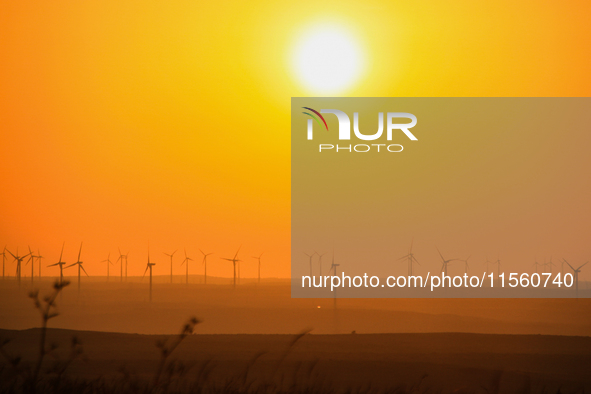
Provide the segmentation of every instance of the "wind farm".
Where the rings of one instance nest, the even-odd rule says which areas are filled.
[[[285,2],[261,1],[193,2],[100,1],[0,2],[0,126],[3,146],[0,156],[0,244],[4,274],[0,283],[0,393],[21,394],[378,394],[591,393],[591,255],[591,175],[591,76],[589,2],[436,2],[365,1]]]

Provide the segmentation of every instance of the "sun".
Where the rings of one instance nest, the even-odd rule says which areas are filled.
[[[359,80],[364,64],[364,55],[358,42],[346,29],[338,26],[321,26],[308,29],[296,43],[292,55],[293,70],[297,80],[301,83],[306,90],[319,95],[335,95],[343,92],[350,88]]]

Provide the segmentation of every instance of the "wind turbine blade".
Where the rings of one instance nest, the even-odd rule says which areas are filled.
[[[413,256],[412,258],[414,262],[415,262],[420,265],[419,261]]]
[[[570,268],[574,270],[572,271],[576,271],[574,267],[568,263],[565,259],[565,261]]]
[[[47,267],[51,267],[59,265],[57,264],[59,263],[54,263],[56,264],[47,265]]]
[[[142,275],[142,280],[145,276],[145,275],[149,268],[149,262],[148,264],[145,271],[144,272],[143,277]]]
[[[84,268],[82,264],[80,264],[80,267],[84,273],[88,276],[89,276],[85,269]]]
[[[241,246],[240,246],[237,251],[234,257],[235,260],[241,248]]]
[[[14,259],[17,259],[17,257],[11,252],[7,249],[6,249]]]
[[[79,261],[80,261],[81,253],[82,245],[82,241],[80,247],[79,251],[78,260]]]
[[[410,256],[408,255],[404,255],[406,256],[401,257],[395,261],[399,261],[405,259],[406,259]]]
[[[66,269],[70,267],[74,266],[78,263],[74,263],[70,265],[69,265],[63,268],[67,268]]]
[[[583,264],[577,268],[577,272],[578,271],[584,266],[589,262],[587,262]]]
[[[60,261],[62,260],[63,252],[65,244],[65,242],[64,240],[62,247],[59,260]]]

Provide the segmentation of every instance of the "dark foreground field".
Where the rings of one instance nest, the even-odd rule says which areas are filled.
[[[267,335],[189,335],[169,357],[165,365],[176,365],[169,392],[401,392],[543,393],[582,393],[591,391],[591,337],[436,333],[432,334],[359,334],[335,335]],[[51,329],[48,333],[48,343],[60,344],[54,355],[45,361],[43,371],[58,363],[68,362],[72,336],[77,337],[83,350],[82,356],[74,359],[63,374],[58,392],[81,392],[82,388],[91,392],[142,392],[146,387],[153,392],[163,392],[165,387],[153,384],[161,358],[156,342],[168,339],[170,344],[175,337],[61,330]],[[22,331],[0,330],[0,337],[12,339],[3,349],[7,354],[22,356],[21,367],[36,359],[40,329]],[[3,359],[2,385],[14,379],[15,374]],[[55,379],[55,374],[44,373],[45,379]],[[159,384],[166,383],[163,373]]]

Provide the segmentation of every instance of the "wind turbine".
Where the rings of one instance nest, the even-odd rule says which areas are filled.
[[[486,260],[485,262],[486,268],[486,272],[488,273],[490,261],[489,262],[488,256],[486,256]]]
[[[63,252],[65,244],[65,241],[64,243],[61,250],[60,257],[58,262],[54,264],[48,265],[48,267],[59,266],[60,272],[59,279],[59,283],[62,284],[63,282],[63,265],[67,264],[66,263],[62,261]]]
[[[544,271],[545,273],[548,266],[549,268],[549,272],[552,273],[552,266],[556,266],[555,265],[552,261],[552,257],[551,256],[549,261],[544,263],[543,266]]]
[[[149,292],[149,300],[151,303],[152,299],[152,267],[156,264],[154,263],[150,263],[150,259],[149,250],[148,252],[148,260],[146,268],[142,277],[142,280],[148,270],[149,268],[150,273]]]
[[[457,259],[450,259],[446,260],[441,253],[437,247],[436,248],[442,260],[442,266],[441,270],[447,277],[447,272],[448,264],[453,261],[460,261]]]
[[[459,260],[462,261],[465,263],[465,274],[467,274],[469,266],[468,261],[471,256],[469,256],[464,260]]]
[[[177,250],[175,250],[172,254],[164,253],[166,255],[170,257],[171,262],[171,266],[170,277],[171,283],[173,283],[173,257]]]
[[[319,253],[315,251],[315,252],[319,257],[318,264],[319,262],[319,275],[322,276],[322,256],[326,254],[327,253],[319,254]]]
[[[496,264],[498,268],[498,275],[500,278],[500,274],[501,262],[499,258],[497,258],[497,260],[492,264],[494,265]]]
[[[574,272],[574,277],[576,293],[576,297],[578,298],[578,277],[582,267],[586,265],[588,262],[585,263],[575,269],[568,261],[564,260]]]
[[[334,248],[333,251],[331,266],[329,272],[329,274],[332,269],[334,277],[335,276],[337,276],[337,268],[341,265],[339,264],[335,264],[334,259]],[[334,294],[334,308],[336,311],[337,306],[336,289],[335,287]]]
[[[39,273],[39,277],[41,280],[41,259],[45,258],[40,254],[40,250],[38,248],[38,255],[35,257],[37,257]]]
[[[127,255],[123,255],[121,252],[120,248],[118,248],[119,254],[119,256],[115,263],[120,262],[121,266],[120,265],[121,275],[120,280],[122,283],[123,279],[123,263],[124,259],[127,260]],[[125,271],[126,271],[127,274],[127,268]],[[127,264],[126,265],[127,267]]]
[[[77,262],[65,267],[66,269],[77,265],[78,267],[78,292],[80,291],[81,275],[81,271],[85,271],[83,272],[88,276],[89,276],[87,272],[85,270],[83,266],[83,262],[80,260],[81,256],[82,242],[81,244],[78,257]]]
[[[258,257],[254,256],[251,257],[258,260],[258,283],[260,283],[261,275],[260,277],[261,269],[261,258],[264,253],[263,251]]]
[[[27,264],[31,263],[31,281],[33,284],[34,280],[34,266],[35,258],[37,258],[37,256],[33,255],[33,254],[29,245],[29,258],[26,263]]]
[[[112,261],[110,259],[110,252],[107,259],[102,261],[102,262],[106,262],[107,268],[107,282],[109,281],[110,273],[110,265],[113,265]]]
[[[17,280],[20,287],[21,279],[21,275],[22,261],[30,254],[27,254],[23,256],[19,256],[18,250],[17,246],[17,251],[16,255],[15,255],[7,249],[6,249],[14,259],[17,263],[17,270],[16,268]]]
[[[314,276],[313,275],[312,266],[312,260],[315,253],[316,255],[316,252],[312,254],[307,254],[309,253],[304,252],[305,255],[309,257],[310,273],[310,277]]]
[[[185,254],[185,258],[181,264],[181,265],[186,264],[186,284],[188,284],[189,274],[189,261],[193,261],[193,259],[192,259],[187,256],[186,249],[184,250]]]
[[[1,252],[3,264],[3,281],[5,277],[5,267],[6,251],[6,246],[5,246],[2,253]]]
[[[405,259],[407,260],[407,264],[409,276],[413,275],[412,274],[413,263],[415,263],[415,262],[420,265],[420,264],[412,252],[412,249],[414,240],[412,240],[408,254],[398,259],[398,261]]]
[[[204,284],[206,284],[207,276],[207,256],[208,256],[214,253],[207,253],[207,254],[200,249],[199,249],[200,251],[203,255],[203,259],[202,261],[204,265]]]
[[[242,261],[238,259],[237,260],[237,256],[239,251],[241,247],[240,246],[235,255],[232,259],[226,258],[220,258],[224,260],[231,261],[233,264],[234,272],[233,283],[234,289],[236,286],[236,263]]]

